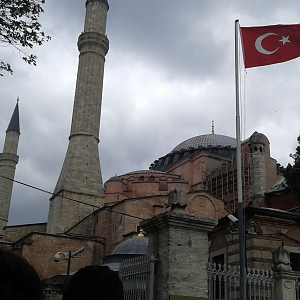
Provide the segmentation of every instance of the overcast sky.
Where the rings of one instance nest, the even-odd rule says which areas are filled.
[[[147,169],[154,160],[168,153],[179,143],[193,136],[211,133],[211,121],[215,121],[215,133],[235,137],[234,29],[234,21],[239,18],[241,26],[251,26],[298,23],[300,18],[300,4],[298,0],[283,1],[277,0],[267,1],[255,0],[251,1],[229,0],[208,1],[202,0],[109,0],[110,8],[108,13],[107,34],[110,41],[110,50],[106,57],[100,136],[100,156],[103,180],[135,170]],[[52,37],[51,41],[41,47],[34,48],[34,53],[39,56],[36,68],[21,61],[17,52],[8,47],[0,48],[1,59],[10,62],[14,70],[14,75],[5,74],[0,80],[1,95],[0,108],[0,146],[2,151],[6,129],[19,94],[21,133],[18,152],[20,158],[15,175],[16,180],[52,192],[59,175],[68,144],[78,60],[77,39],[83,28],[85,9],[85,0],[46,0],[45,11],[41,19],[44,31]],[[249,137],[255,131],[263,132],[270,140],[271,156],[284,166],[291,161],[289,154],[295,152],[300,126],[300,58],[282,64],[250,69],[241,72],[242,90],[241,96],[242,116],[242,139]],[[48,213],[49,195],[15,183],[9,218],[9,225],[40,222],[46,222]]]

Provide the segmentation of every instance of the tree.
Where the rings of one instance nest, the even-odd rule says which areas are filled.
[[[3,46],[11,46],[17,50],[24,61],[31,65],[36,65],[37,56],[27,51],[27,48],[33,48],[34,45],[41,45],[50,39],[41,29],[41,25],[38,20],[40,15],[44,11],[41,5],[46,1],[44,0],[0,0],[0,43]],[[13,72],[10,64],[6,63],[1,60],[0,63],[0,76],[4,76],[1,71],[7,71],[12,74]]]
[[[297,139],[298,143],[295,154],[290,154],[290,155],[294,160],[294,165],[288,164],[286,168],[284,169],[283,174],[286,179],[286,182],[291,191],[292,192],[297,195],[297,199],[300,203],[300,134]]]

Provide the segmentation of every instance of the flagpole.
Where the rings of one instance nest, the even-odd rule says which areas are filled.
[[[241,160],[241,151],[240,128],[240,111],[239,102],[240,104],[239,95],[239,62],[238,56],[239,36],[239,20],[235,20],[235,76],[236,98],[236,140],[237,146],[236,150],[237,172],[237,179],[238,201],[238,214],[239,236],[239,245],[240,267],[240,300],[246,300],[245,272],[245,248],[244,221],[243,208],[242,185]]]

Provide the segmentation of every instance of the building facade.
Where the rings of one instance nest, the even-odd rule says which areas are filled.
[[[235,213],[237,209],[236,140],[232,137],[216,134],[213,126],[211,133],[204,134],[187,139],[153,162],[147,170],[139,170],[112,177],[103,185],[98,150],[104,68],[105,56],[108,50],[108,41],[105,32],[108,4],[106,0],[87,0],[86,5],[86,15],[84,31],[79,37],[78,46],[80,54],[69,144],[64,163],[50,202],[48,219],[46,223],[14,226],[6,226],[12,187],[12,182],[5,181],[5,176],[13,179],[15,167],[18,161],[17,148],[20,129],[14,125],[9,125],[4,150],[0,157],[0,198],[2,239],[0,239],[0,247],[9,248],[25,258],[34,266],[44,281],[66,272],[67,261],[54,262],[53,257],[56,252],[72,252],[85,247],[79,259],[72,259],[70,269],[71,273],[89,264],[103,264],[118,246],[129,238],[137,235],[140,230],[140,222],[169,211],[168,194],[178,185],[187,191],[187,213],[196,218],[203,218],[212,220],[211,224],[218,224],[208,235],[209,261],[238,264],[238,235],[226,215]],[[243,195],[247,228],[247,262],[250,267],[270,268],[272,252],[282,243],[290,247],[293,253],[297,253],[300,242],[298,237],[299,225],[299,214],[294,210],[299,204],[290,198],[283,205],[281,197],[286,194],[276,192],[276,183],[282,179],[276,160],[271,157],[269,140],[263,133],[254,132],[250,137],[242,142],[242,165]],[[7,174],[5,163],[11,171]]]

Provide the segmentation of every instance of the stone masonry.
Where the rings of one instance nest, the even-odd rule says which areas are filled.
[[[265,203],[266,181],[266,171],[265,152],[266,142],[267,144],[266,138],[261,134],[255,131],[250,138],[249,146],[251,151],[251,172],[252,194],[252,200],[253,206],[258,207],[265,207]]]
[[[88,0],[86,3],[86,14],[84,32],[79,36],[78,43],[78,48],[80,53],[71,129],[69,140],[69,144],[61,173],[54,191],[54,196],[50,199],[50,203],[48,219],[47,232],[54,234],[64,232],[88,215],[94,211],[94,209],[103,206],[104,200],[104,194],[98,149],[100,122],[104,67],[105,57],[109,47],[109,43],[105,34],[108,3],[104,0]]]
[[[206,266],[208,262],[208,240],[207,233],[213,229],[217,223],[215,220],[194,216],[189,214],[185,211],[188,196],[187,193],[181,186],[177,185],[168,195],[168,204],[171,208],[171,211],[165,212],[145,221],[141,222],[141,226],[149,235],[149,248],[148,253],[155,256],[157,260],[157,266],[154,285],[154,300],[160,300],[167,299],[171,296],[202,297],[206,299],[208,291]]]
[[[3,151],[0,155],[0,213],[0,236],[4,235],[3,227],[7,225],[12,192],[14,175],[15,175],[15,171],[19,158],[17,154],[20,133],[19,122],[19,114],[18,103],[17,103],[10,122],[6,132],[6,136]]]

